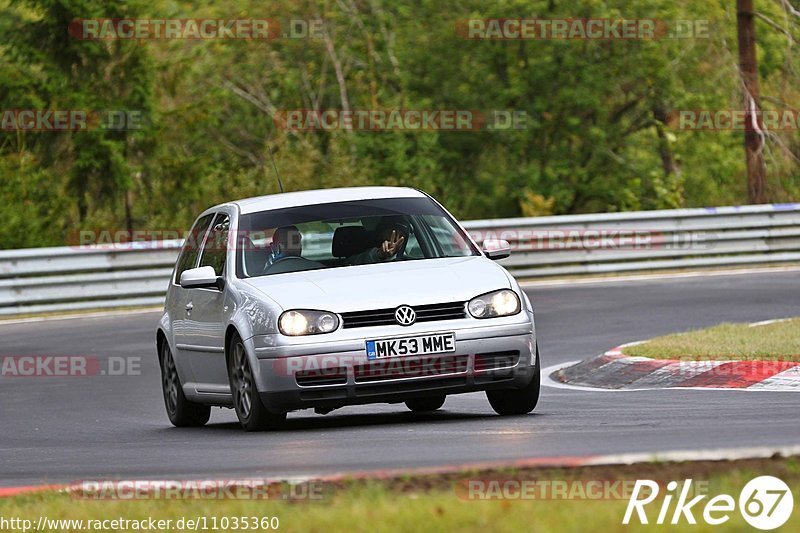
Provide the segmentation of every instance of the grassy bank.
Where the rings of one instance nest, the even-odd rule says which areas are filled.
[[[800,461],[796,458],[776,459],[729,462],[665,463],[612,467],[592,467],[573,469],[532,469],[466,473],[443,476],[412,476],[380,481],[354,481],[327,486],[321,499],[301,502],[242,500],[209,501],[203,500],[85,501],[65,494],[51,493],[32,494],[0,500],[0,518],[21,517],[37,521],[40,516],[56,519],[144,519],[149,517],[174,520],[205,516],[210,530],[213,517],[279,517],[279,530],[332,532],[339,531],[576,531],[650,531],[654,525],[621,525],[628,499],[618,497],[602,499],[497,499],[480,501],[469,498],[466,488],[468,480],[498,479],[502,480],[568,482],[574,487],[576,481],[632,482],[637,479],[654,479],[665,485],[669,480],[693,479],[697,483],[707,483],[709,497],[728,493],[736,499],[747,481],[762,475],[773,475],[782,479],[791,487],[796,501],[800,484]],[[720,526],[706,526],[702,520],[702,508],[707,497],[694,513],[700,525],[664,526],[674,530],[728,532],[749,528],[737,511],[731,512],[731,520]],[[782,530],[800,530],[800,515],[796,511]],[[655,520],[661,505],[660,499],[646,508],[651,521]],[[79,531],[74,528],[50,528],[49,531]],[[230,526],[216,531],[233,531]]]
[[[657,337],[644,343],[623,348],[623,353],[627,355],[649,357],[659,359],[692,359],[705,358],[713,360],[767,360],[800,361],[800,318],[753,327],[747,324],[723,324],[713,327],[694,331]]]

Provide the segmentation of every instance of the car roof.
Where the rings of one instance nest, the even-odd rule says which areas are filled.
[[[226,203],[237,205],[241,214],[291,207],[348,201],[393,198],[425,197],[425,194],[418,190],[406,187],[372,186],[370,187],[360,187],[338,188],[290,192],[243,199]]]

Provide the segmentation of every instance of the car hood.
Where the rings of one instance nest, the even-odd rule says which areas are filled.
[[[510,282],[503,268],[484,256],[435,259],[334,268],[250,278],[243,280],[276,302],[284,309],[321,309],[339,313],[353,311],[388,308],[393,308],[403,304],[414,305],[460,301],[466,301],[476,296],[493,290],[510,287]]]

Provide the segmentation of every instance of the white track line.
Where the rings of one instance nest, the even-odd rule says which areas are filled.
[[[647,453],[631,453],[599,456],[588,460],[586,465],[623,465],[652,462],[714,461],[771,458],[777,454],[783,457],[800,455],[800,445],[795,445],[780,447],[749,447],[722,449],[692,450],[682,450]]]
[[[781,318],[779,319],[775,319],[767,320],[749,324],[748,326],[751,327],[756,327],[769,325],[777,323],[785,322],[793,319],[789,318]]]

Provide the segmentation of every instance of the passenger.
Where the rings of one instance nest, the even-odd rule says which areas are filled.
[[[404,225],[396,223],[391,223],[387,224],[381,224],[378,229],[378,241],[374,247],[348,258],[348,264],[355,265],[363,265],[394,260],[408,236],[408,230]]]

